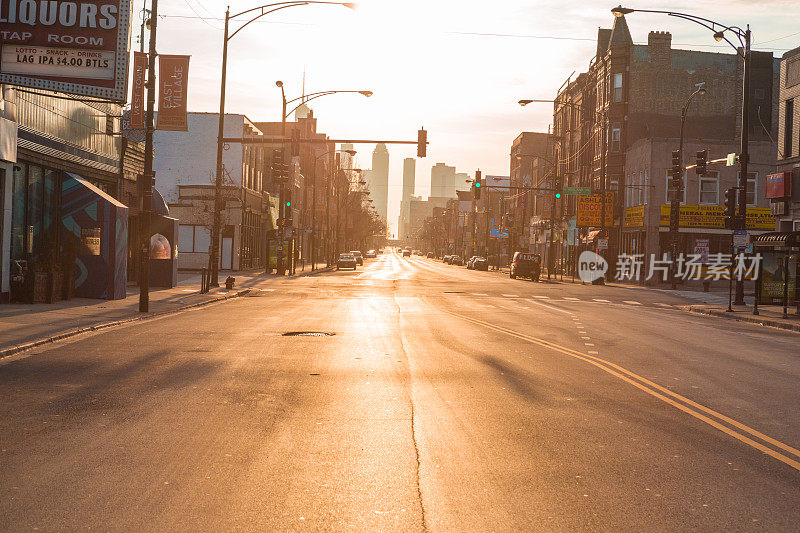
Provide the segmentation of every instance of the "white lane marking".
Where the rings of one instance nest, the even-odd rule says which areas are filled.
[[[596,302],[609,303],[609,300],[602,299],[598,299],[596,298],[592,300]]]
[[[597,351],[593,351],[589,350],[588,352],[587,350],[587,353],[595,355],[599,354],[598,353]]]
[[[655,305],[663,307],[667,307],[669,308],[674,307],[670,304],[660,303],[655,303]]]
[[[579,298],[571,297],[564,297],[564,300],[575,301],[579,301]]]
[[[586,336],[582,336],[581,339],[584,340],[591,340],[590,337]]]
[[[587,342],[583,343],[586,345],[584,346],[596,346],[592,343],[586,343]]]
[[[579,331],[577,332],[581,335],[585,335],[588,333],[585,331]]]
[[[472,295],[477,296],[488,296],[488,294],[484,293],[471,293]]]
[[[569,315],[573,315],[573,312],[555,307],[538,301],[532,300],[531,299],[531,303],[559,312],[564,313]],[[575,320],[575,318],[572,319]]]
[[[503,297],[512,298],[518,298],[519,296],[515,294],[502,294]]]
[[[532,298],[541,299],[549,299],[549,297],[548,296],[540,295],[533,295]]]
[[[634,305],[641,305],[641,303],[637,301],[623,301],[623,303]]]

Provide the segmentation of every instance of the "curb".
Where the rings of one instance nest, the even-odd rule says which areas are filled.
[[[115,321],[98,324],[64,332],[48,337],[39,339],[23,344],[4,349],[0,349],[0,359],[40,346],[51,343],[86,333],[102,330],[121,325],[138,321],[143,321],[158,318],[190,309],[204,306],[238,297],[243,296],[250,292],[250,289],[245,289],[235,293],[219,297],[213,299],[184,306],[174,309],[157,313],[145,315],[139,315]]]
[[[746,316],[729,313],[725,311],[719,311],[691,305],[680,308],[691,313],[717,317],[764,326],[791,331],[800,332],[800,324],[789,324],[769,319],[760,318],[756,316]]]

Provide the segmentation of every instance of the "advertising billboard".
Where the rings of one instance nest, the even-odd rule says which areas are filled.
[[[0,0],[0,83],[23,87],[49,90],[121,102],[126,100],[130,29],[130,0],[45,1],[23,0]]]
[[[680,227],[689,228],[709,228],[724,229],[724,206],[706,205],[680,205],[679,223]],[[746,229],[753,229],[770,230],[775,228],[775,218],[770,212],[770,208],[754,207],[747,207],[746,218]],[[670,210],[670,204],[661,204],[660,221],[660,226],[669,226]]]
[[[582,227],[597,227],[601,226],[601,211],[605,213],[605,225],[609,226],[613,225],[613,217],[614,195],[614,191],[606,191],[605,202],[605,209],[603,209],[603,199],[601,194],[597,194],[585,196],[579,196],[577,206],[577,226]]]

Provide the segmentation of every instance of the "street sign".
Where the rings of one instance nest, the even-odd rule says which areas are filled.
[[[749,236],[747,230],[734,230],[733,235],[733,247],[745,247],[749,245]]]
[[[608,249],[608,240],[607,238],[605,239],[598,239],[598,248],[599,250],[603,250]]]
[[[726,159],[726,166],[735,166],[737,157],[735,153],[728,153]]]
[[[699,257],[699,262],[703,264],[707,264],[710,250],[710,239],[705,238],[695,239],[694,254]]]
[[[589,195],[591,192],[590,187],[563,187],[563,194],[568,195]]]

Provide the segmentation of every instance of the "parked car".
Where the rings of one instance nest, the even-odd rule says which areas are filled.
[[[404,249],[402,252],[402,256],[405,257],[410,257],[411,255],[411,250],[408,249]]]
[[[537,254],[521,252],[515,252],[510,265],[510,278],[515,279],[519,277],[529,278],[534,281],[538,281],[540,276],[541,268],[541,256]]]
[[[427,258],[434,258],[434,256],[433,252],[428,252],[426,255]]]
[[[354,251],[350,251],[350,254],[354,255],[358,265],[363,265],[363,256],[361,252],[362,251],[356,250]]]
[[[473,265],[474,261],[478,256],[473,256],[467,261],[466,266],[466,268],[469,269],[473,269]]]
[[[472,266],[472,270],[488,271],[489,264],[487,259],[482,257],[475,257]]]
[[[351,253],[340,253],[337,261],[336,266],[337,270],[344,269],[348,269],[352,268],[353,270],[357,270],[357,260],[355,256]]]
[[[445,255],[442,260],[443,263],[449,264],[451,256],[452,255]]]
[[[463,266],[463,261],[461,257],[457,255],[455,255],[451,257],[450,264],[452,265]]]
[[[374,258],[378,255],[377,254],[375,250],[369,250],[365,253],[365,257],[368,258]]]

